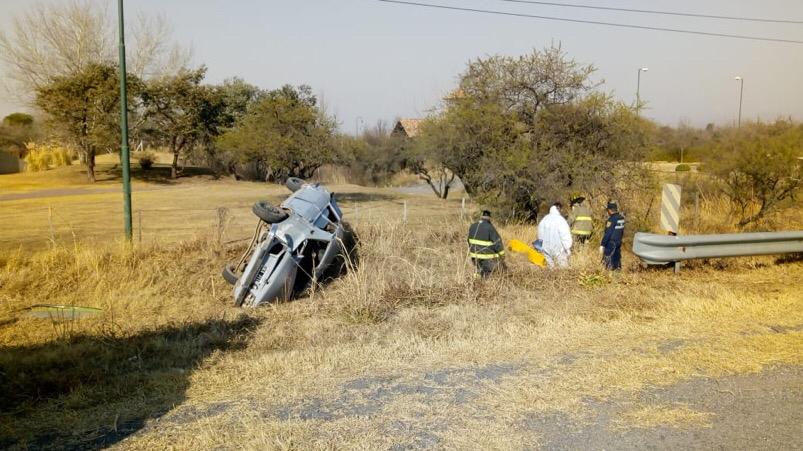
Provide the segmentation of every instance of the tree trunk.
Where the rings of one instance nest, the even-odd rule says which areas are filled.
[[[90,183],[96,183],[95,170],[95,153],[94,149],[87,151],[86,156],[87,176]]]
[[[442,169],[444,176],[443,178],[444,182],[442,193],[442,199],[447,200],[448,196],[451,186],[455,179],[456,175],[450,171],[451,175],[447,177],[447,168]],[[448,177],[448,181],[445,179]]]
[[[174,150],[173,153],[173,159],[171,169],[171,178],[175,180],[178,176],[177,169],[179,154],[178,150]]]

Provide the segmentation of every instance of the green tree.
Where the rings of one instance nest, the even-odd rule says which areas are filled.
[[[391,133],[385,121],[379,120],[374,126],[364,129],[361,135],[356,137],[345,135],[338,136],[339,143],[337,147],[338,151],[335,163],[344,165],[349,167],[352,177],[362,183],[380,185],[387,183],[393,175],[403,171],[407,166],[407,159],[406,150],[410,140]]]
[[[4,117],[2,123],[7,126],[16,127],[32,127],[34,122],[34,118],[29,114],[16,112]]]
[[[95,182],[95,156],[99,150],[118,150],[120,141],[119,120],[119,89],[117,69],[110,65],[90,64],[84,69],[69,76],[57,76],[52,81],[37,89],[36,94],[36,106],[48,115],[47,123],[56,134],[77,150],[87,168],[87,175],[90,182]],[[142,84],[136,76],[128,74],[129,110],[138,108],[138,99],[142,89]]]
[[[12,113],[4,118],[0,124],[0,150],[10,150],[22,153],[24,152],[26,143],[33,141],[38,137],[39,133],[32,116],[25,113]]]
[[[266,96],[266,91],[254,85],[250,84],[238,77],[227,79],[218,87],[225,103],[226,114],[229,121],[226,125],[231,127],[238,120],[242,118],[251,106]]]
[[[418,150],[422,156],[449,169],[460,177],[468,193],[524,218],[533,218],[543,202],[564,198],[573,191],[616,197],[621,187],[615,180],[632,176],[638,170],[645,139],[645,125],[630,108],[594,90],[595,85],[589,81],[594,66],[583,66],[568,58],[558,46],[517,58],[495,56],[472,62],[461,78],[459,91],[447,100],[443,113],[424,122]]]
[[[220,148],[217,144],[216,137],[240,121],[252,105],[264,97],[266,91],[239,78],[226,79],[222,84],[213,87],[213,95],[219,96],[223,103],[223,111],[219,121],[218,134],[205,134],[190,156],[218,173],[227,172],[237,178],[237,166],[240,161],[236,152]]]
[[[181,154],[190,150],[197,144],[203,141],[205,137],[218,136],[220,127],[224,125],[225,104],[222,95],[218,90],[201,84],[205,76],[206,68],[202,67],[195,70],[182,70],[178,74],[155,79],[148,84],[142,95],[148,126],[148,132],[158,142],[167,146],[172,154],[171,177],[178,178],[178,161]]]
[[[287,85],[282,88],[265,93],[260,100],[256,101],[238,121],[234,127],[226,131],[220,138],[217,143],[222,150],[232,152],[240,163],[249,164],[254,167],[260,179],[282,181],[291,176],[309,178],[321,166],[332,161],[335,156],[333,145],[334,121],[320,110],[315,97],[308,86],[294,87]]]
[[[783,201],[794,197],[800,188],[803,169],[800,158],[803,145],[803,125],[797,125],[787,120],[780,120],[772,124],[745,124],[741,128],[728,131],[716,142],[712,143],[708,152],[709,157],[705,164],[706,169],[720,180],[723,193],[728,197],[740,217],[739,225],[743,227],[759,220],[778,208]]]
[[[415,151],[419,160],[425,160],[434,165],[443,166],[459,176],[468,194],[473,196],[492,197],[499,187],[499,180],[492,177],[484,165],[496,165],[493,160],[520,145],[520,135],[514,115],[504,113],[500,105],[490,102],[482,102],[467,95],[450,102],[443,115],[430,117],[420,125],[421,132],[416,142]]]

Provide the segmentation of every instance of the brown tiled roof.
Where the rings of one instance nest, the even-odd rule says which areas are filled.
[[[419,133],[419,127],[423,119],[400,119],[394,128],[394,133],[403,132],[406,136],[411,138],[416,137]]]

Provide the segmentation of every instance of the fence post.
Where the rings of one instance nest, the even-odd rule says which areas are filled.
[[[465,216],[465,210],[466,198],[464,197],[462,197],[461,204],[461,215],[460,213],[461,220],[464,220]]]
[[[407,201],[405,200],[403,203],[403,223],[407,223],[408,213],[407,205]]]
[[[217,226],[217,245],[220,246],[222,242],[223,235],[224,233],[226,220],[228,215],[228,209],[224,207],[218,207],[217,210],[218,221]]]
[[[138,212],[138,241],[141,246],[142,243],[142,213],[143,213],[141,209],[139,209]]]

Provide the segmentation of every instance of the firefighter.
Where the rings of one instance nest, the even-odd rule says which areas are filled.
[[[625,225],[625,217],[619,212],[617,202],[611,201],[607,205],[607,211],[609,215],[604,234],[601,242],[600,251],[603,257],[602,261],[606,269],[615,271],[621,269],[621,247]]]
[[[504,257],[504,249],[502,240],[495,228],[490,221],[491,212],[487,210],[482,210],[480,220],[470,226],[468,236],[469,254],[477,270],[477,274],[483,278],[487,278],[491,273],[495,271],[502,262]]]
[[[571,232],[576,240],[583,244],[587,241],[592,233],[593,227],[593,222],[590,208],[584,197],[575,194],[571,201],[571,211],[568,222],[571,228]]]

